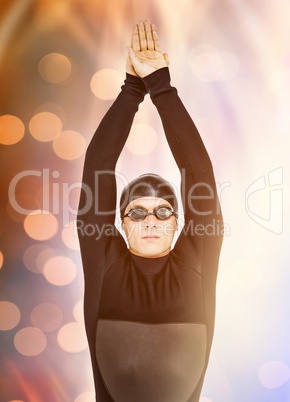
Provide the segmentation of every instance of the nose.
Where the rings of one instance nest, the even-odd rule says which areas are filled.
[[[146,227],[152,226],[156,226],[157,224],[157,220],[156,216],[152,213],[151,213],[149,214],[148,214],[144,220],[144,223]]]

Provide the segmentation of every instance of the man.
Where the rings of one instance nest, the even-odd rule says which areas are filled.
[[[214,327],[216,278],[222,237],[212,229],[222,221],[211,162],[196,128],[178,96],[175,88],[170,85],[167,55],[161,53],[155,26],[147,20],[134,26],[125,82],[119,95],[101,122],[88,148],[85,161],[83,179],[84,187],[91,189],[94,196],[92,204],[87,205],[86,192],[82,191],[78,218],[84,224],[97,224],[99,229],[113,227],[115,218],[116,194],[115,166],[130,131],[134,116],[145,95],[149,93],[161,118],[168,143],[182,175],[181,183],[185,225],[173,249],[171,245],[177,226],[178,211],[176,198],[173,187],[159,175],[143,174],[125,187],[121,196],[120,205],[122,228],[127,238],[128,248],[121,233],[103,230],[103,235],[97,242],[94,236],[84,236],[79,232],[85,280],[85,295],[84,304],[86,328],[91,355],[96,391],[96,402],[195,402],[199,400],[210,352]],[[94,191],[97,171],[98,192]]]

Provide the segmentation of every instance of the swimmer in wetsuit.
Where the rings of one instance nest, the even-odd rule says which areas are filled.
[[[178,96],[176,89],[171,86],[167,58],[160,50],[155,26],[147,20],[134,26],[125,82],[119,95],[101,122],[87,150],[84,167],[83,184],[78,216],[78,226],[85,282],[84,308],[86,328],[92,363],[97,402],[198,402],[208,362],[213,335],[215,310],[215,288],[222,237],[216,226],[222,226],[222,220],[211,162],[196,127]],[[135,113],[148,92],[161,118],[167,140],[181,173],[182,180],[181,187],[185,224],[172,250],[171,246],[177,226],[178,211],[174,188],[160,176],[153,174],[146,174],[139,177],[125,187],[121,196],[120,207],[123,230],[127,238],[128,248],[122,235],[114,227],[116,203],[116,189],[115,166],[129,134]],[[96,224],[103,235],[97,240],[94,236],[86,235],[84,227]]]

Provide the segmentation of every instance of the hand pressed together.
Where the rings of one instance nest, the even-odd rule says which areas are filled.
[[[157,33],[156,26],[148,20],[144,20],[133,26],[133,30],[131,42],[131,47],[128,47],[129,54],[128,56],[126,68],[127,73],[143,78],[157,70],[169,65],[167,54],[161,52]]]

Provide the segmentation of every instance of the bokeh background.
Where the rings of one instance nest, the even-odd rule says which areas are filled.
[[[90,402],[94,400],[93,382],[82,314],[83,282],[81,262],[75,228],[75,219],[85,150],[100,120],[118,93],[123,80],[132,24],[147,17],[157,24],[162,48],[169,54],[172,81],[199,129],[213,161],[225,220],[225,238],[221,258],[217,289],[217,312],[215,337],[201,402],[290,402],[290,365],[289,224],[290,66],[290,4],[288,0],[127,0],[0,0],[0,161],[1,173],[0,252],[0,402]],[[129,139],[118,162],[118,172],[129,180],[146,171],[155,171],[178,185],[178,172],[165,140],[159,117],[148,96],[136,116]]]

